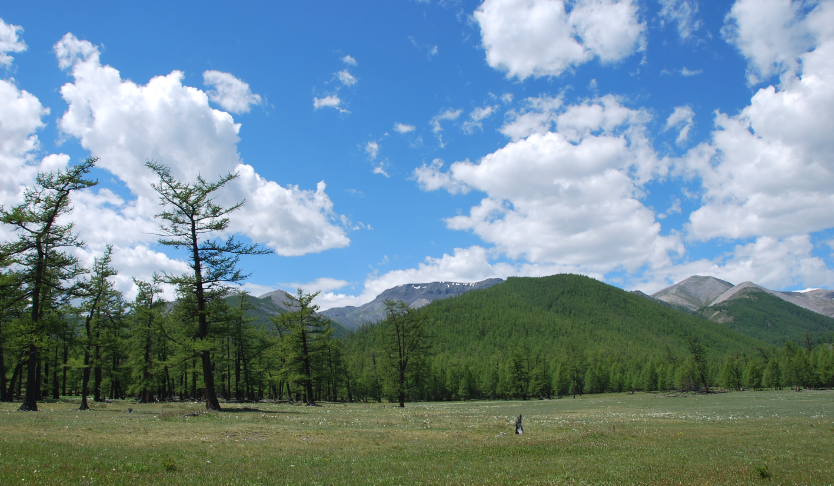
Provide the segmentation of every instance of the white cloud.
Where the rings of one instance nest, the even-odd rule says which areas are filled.
[[[676,107],[672,114],[668,118],[664,130],[665,131],[675,128],[679,128],[679,134],[676,140],[677,145],[682,145],[688,139],[688,135],[690,130],[694,124],[693,120],[694,116],[694,112],[689,105]]]
[[[487,61],[491,67],[506,71],[508,77],[516,77],[522,80],[530,76],[557,76],[566,70],[597,57],[603,62],[614,62],[629,56],[642,46],[645,26],[639,19],[637,2],[632,0],[577,0],[571,3],[560,0],[485,0],[474,13],[474,17],[480,26],[483,46],[486,51]]]
[[[713,260],[704,259],[672,266],[664,269],[654,269],[643,281],[636,281],[630,286],[651,293],[678,282],[692,275],[709,275],[735,284],[750,281],[771,289],[783,289],[798,285],[809,286],[829,286],[834,279],[834,273],[828,268],[823,260],[812,255],[813,245],[808,235],[798,235],[784,238],[761,237],[750,243],[737,245],[730,251]]]
[[[36,132],[43,127],[42,117],[49,113],[49,109],[42,106],[38,98],[26,91],[18,89],[12,82],[0,79],[0,203],[5,205],[18,204],[23,201],[23,185],[33,182],[38,169],[35,157],[40,145]],[[65,164],[67,157],[63,155]]]
[[[689,77],[700,74],[704,71],[700,70],[689,70],[689,69],[685,67],[680,70],[680,74],[685,77]]]
[[[563,103],[561,96],[555,97],[545,95],[538,97],[525,99],[523,107],[520,111],[512,110],[505,114],[505,124],[498,130],[503,134],[514,141],[525,138],[534,133],[544,134],[550,130]]]
[[[337,76],[340,82],[346,86],[351,86],[357,83],[357,79],[346,70],[343,70],[336,73]]]
[[[379,174],[385,176],[386,178],[390,178],[390,176],[385,169],[386,165],[386,161],[380,161],[378,165],[374,166],[373,173],[375,174]]]
[[[365,151],[369,156],[371,160],[375,160],[379,152],[380,148],[378,143],[374,141],[368,141],[365,146]]]
[[[463,123],[461,128],[466,134],[471,134],[478,130],[482,129],[482,120],[492,115],[495,111],[496,107],[487,105],[489,106],[480,107],[473,110],[470,114],[470,119]]]
[[[511,93],[505,93],[500,96],[501,101],[505,104],[508,104],[512,102],[513,98],[513,94]]]
[[[350,285],[350,282],[343,280],[323,277],[307,283],[294,283],[278,284],[292,294],[295,294],[295,291],[300,288],[306,293],[320,292],[324,293],[339,289]]]
[[[393,129],[399,133],[404,134],[415,130],[415,126],[396,122]]]
[[[178,71],[152,78],[145,86],[122,80],[117,69],[99,64],[99,49],[68,34],[54,47],[61,66],[70,67],[74,82],[63,85],[61,92],[69,107],[58,123],[63,133],[78,138],[83,148],[100,157],[98,165],[123,181],[137,199],[128,203],[101,191],[87,201],[92,209],[84,214],[109,219],[108,228],[100,228],[89,237],[81,233],[92,247],[114,240],[125,246],[139,242],[153,241],[156,237],[140,235],[158,210],[156,196],[149,184],[156,180],[144,165],[145,161],[152,160],[168,165],[177,179],[192,180],[201,174],[209,179],[231,172],[240,176],[219,195],[219,204],[228,204],[245,198],[247,202],[233,217],[230,231],[244,233],[258,243],[264,243],[282,255],[300,255],[348,245],[349,241],[325,191],[325,184],[321,181],[314,190],[302,190],[292,185],[284,187],[260,177],[251,166],[241,163],[236,147],[240,127],[229,113],[210,108],[206,92],[182,84],[183,74]],[[86,223],[79,221],[79,228]]]
[[[358,64],[356,60],[351,56],[347,55],[341,58],[342,62],[348,65],[353,66],[357,66]]]
[[[215,88],[207,92],[209,99],[213,102],[218,104],[225,110],[233,113],[240,114],[249,112],[252,105],[260,105],[263,101],[260,95],[252,93],[248,84],[242,81],[231,74],[212,70],[208,70],[203,73],[204,84]]]
[[[448,109],[431,119],[432,131],[436,133],[442,132],[442,127],[440,122],[444,120],[456,120],[462,113],[461,109],[456,110]]]
[[[735,45],[748,60],[750,65],[748,75],[751,82],[755,84],[761,79],[783,72],[795,73],[799,67],[799,56],[810,50],[831,35],[831,30],[834,23],[834,5],[830,2],[813,3],[787,0],[737,0],[727,15],[725,27],[722,32],[727,40]],[[803,10],[811,10],[807,15]]]
[[[24,41],[19,38],[19,33],[23,31],[22,27],[17,25],[7,24],[0,18],[0,66],[10,66],[13,60],[12,56],[8,55],[9,52],[15,53],[25,51],[27,47]]]
[[[678,33],[681,40],[689,40],[702,25],[701,20],[697,17],[698,7],[697,1],[691,0],[660,0],[661,8],[659,15],[661,19],[661,26],[668,22],[676,24]]]
[[[460,215],[446,219],[448,228],[471,231],[512,259],[522,258],[535,265],[567,265],[588,272],[604,273],[620,267],[632,271],[645,265],[661,267],[670,263],[669,253],[681,253],[683,248],[678,236],[662,236],[653,212],[638,201],[642,194],[640,185],[666,173],[665,163],[657,159],[644,134],[644,124],[650,120],[648,113],[623,107],[613,96],[606,97],[554,111],[549,115],[555,122],[558,132],[534,133],[525,139],[513,142],[477,162],[455,162],[444,175],[438,162],[415,171],[415,178],[425,190],[444,188],[457,191],[461,184],[484,192],[488,195],[466,215]]]
[[[421,167],[414,169],[412,179],[416,180],[423,191],[432,191],[440,189],[446,189],[450,194],[465,193],[469,192],[469,187],[462,183],[454,180],[449,173],[441,172],[444,163],[440,158],[435,158],[430,165],[422,164]]]
[[[834,3],[820,4],[804,17],[791,6],[786,12],[782,3],[762,1],[758,8],[762,10],[774,9],[795,16],[767,24],[775,14],[758,12],[755,7],[741,1],[731,10],[738,23],[736,34],[742,52],[747,53],[752,70],[782,75],[779,85],[760,89],[752,98],[750,104],[736,116],[717,113],[711,141],[691,149],[677,169],[688,176],[702,180],[702,207],[692,213],[688,227],[689,237],[694,239],[766,237],[780,238],[822,230],[834,226],[834,213],[828,210],[834,203],[834,143],[829,128],[834,125]],[[799,52],[789,40],[810,38],[819,39],[811,52]],[[756,19],[770,26],[774,30],[764,30]],[[801,65],[801,74],[793,71]]]
[[[323,98],[314,97],[314,109],[325,108],[333,108],[338,110],[341,112],[347,112],[345,109],[341,108],[341,104],[342,100],[336,95],[329,95]]]

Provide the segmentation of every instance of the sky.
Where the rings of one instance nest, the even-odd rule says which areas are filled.
[[[243,257],[240,267],[251,275],[243,287],[257,296],[275,289],[317,291],[320,308],[364,304],[386,289],[402,284],[578,273],[627,289],[653,292],[693,275],[710,275],[737,284],[747,280],[779,291],[832,286],[834,275],[834,1],[562,0],[408,1],[351,2],[4,2],[0,8],[0,205],[18,205],[38,172],[62,170],[95,155],[97,186],[74,195],[72,219],[86,246],[75,253],[86,266],[111,243],[118,289],[135,296],[133,278],[149,280],[154,272],[187,272],[186,254],[157,245],[159,205],[145,161],[163,163],[182,181],[239,174],[217,197],[220,204],[246,203],[231,216],[229,234],[275,251],[272,255]],[[9,228],[2,227],[0,240],[15,238]]]

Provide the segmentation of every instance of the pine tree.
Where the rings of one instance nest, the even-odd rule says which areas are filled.
[[[210,238],[214,234],[221,233],[228,229],[230,221],[228,216],[243,206],[244,200],[226,209],[214,203],[216,192],[236,178],[238,174],[228,174],[213,182],[208,182],[200,176],[193,183],[184,183],[173,178],[168,167],[148,161],[145,165],[157,175],[160,181],[152,186],[158,194],[163,211],[156,216],[162,220],[159,227],[162,234],[159,244],[187,250],[191,273],[183,275],[163,275],[162,280],[192,294],[196,313],[197,331],[191,344],[201,360],[203,374],[205,403],[208,410],[220,410],[215,387],[212,354],[214,333],[211,325],[213,321],[210,311],[215,303],[220,301],[230,293],[230,285],[240,283],[248,277],[237,268],[240,256],[272,253],[255,245],[247,245],[235,241],[233,235],[224,242]]]
[[[73,192],[94,186],[97,182],[85,178],[92,169],[97,159],[90,158],[64,172],[38,173],[34,188],[27,188],[24,192],[24,202],[8,210],[0,206],[0,222],[10,226],[18,235],[17,240],[3,244],[0,253],[4,259],[11,259],[20,269],[16,276],[18,284],[28,305],[28,315],[21,319],[19,332],[28,362],[26,373],[26,394],[19,411],[38,411],[37,401],[40,396],[39,356],[44,339],[48,333],[49,311],[56,308],[55,301],[67,298],[72,291],[75,279],[84,273],[77,260],[67,249],[83,247],[83,243],[74,232],[74,223],[60,224],[59,219],[72,211],[70,197]]]

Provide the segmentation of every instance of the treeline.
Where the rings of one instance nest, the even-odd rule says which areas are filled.
[[[94,260],[93,268],[83,268],[72,251],[85,245],[73,231],[71,197],[76,191],[94,186],[97,182],[87,178],[97,160],[92,158],[63,172],[38,174],[34,187],[25,188],[23,203],[10,208],[0,207],[0,221],[15,237],[0,246],[0,398],[4,401],[22,400],[20,410],[38,410],[37,402],[47,397],[80,396],[82,409],[89,408],[88,397],[95,401],[133,397],[143,402],[178,399],[201,399],[209,409],[220,409],[218,398],[248,400],[266,397],[314,403],[318,400],[336,400],[349,387],[339,341],[333,339],[332,325],[315,312],[311,296],[299,292],[295,299],[288,298],[289,311],[271,317],[266,325],[252,323],[263,313],[247,294],[234,293],[246,276],[237,268],[240,256],[272,253],[230,238],[223,240],[212,237],[227,230],[230,215],[244,203],[222,208],[214,203],[215,192],[237,176],[231,173],[216,180],[176,181],[167,167],[150,161],[145,165],[159,179],[153,186],[159,196],[159,243],[184,252],[190,271],[180,275],[157,273],[151,281],[134,280],[138,292],[131,303],[114,287],[113,278],[118,274],[111,264],[111,247]],[[174,290],[176,298],[170,302],[162,299],[164,285]]]
[[[416,312],[427,321],[433,345],[416,370],[408,396],[412,400],[522,399],[590,393],[719,389],[802,387],[834,387],[834,355],[830,343],[806,340],[801,348],[788,340],[781,349],[702,318],[685,314],[594,280],[576,275],[558,275],[544,278],[512,278],[492,288],[433,303]],[[356,396],[368,400],[394,399],[381,356],[384,322],[365,326],[346,339],[345,348]],[[827,335],[830,340],[833,329],[829,326]]]
[[[312,295],[301,292],[286,299],[285,310],[236,290],[246,277],[237,267],[240,256],[270,253],[256,246],[212,237],[228,228],[229,217],[242,203],[222,208],[213,202],[215,193],[236,176],[232,173],[214,181],[178,182],[165,166],[149,162],[147,166],[158,178],[160,244],[184,252],[190,271],[180,275],[158,273],[149,281],[135,280],[136,296],[129,302],[115,287],[109,246],[88,269],[81,266],[72,249],[83,247],[71,225],[71,194],[96,183],[86,178],[97,160],[91,159],[64,172],[39,174],[35,185],[25,191],[23,203],[11,208],[0,207],[0,221],[15,237],[0,246],[0,400],[21,400],[20,410],[37,410],[38,400],[80,396],[81,409],[89,408],[88,401],[131,398],[144,402],[160,400],[201,400],[210,409],[220,409],[220,400],[284,400],[315,405],[317,401],[388,401],[400,403],[418,400],[521,399],[610,392],[834,386],[834,350],[821,336],[832,336],[824,321],[800,346],[788,341],[781,348],[696,316],[685,314],[586,277],[565,274],[541,278],[511,278],[501,284],[412,310],[399,301],[386,303],[386,319],[336,337],[335,326],[317,312]],[[174,300],[163,299],[163,288],[173,289]]]

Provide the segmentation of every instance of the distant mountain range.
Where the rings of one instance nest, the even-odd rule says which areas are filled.
[[[372,301],[361,306],[351,306],[332,308],[322,312],[321,314],[349,329],[358,329],[362,324],[380,321],[385,318],[385,307],[384,303],[386,300],[403,301],[413,308],[420,308],[434,301],[461,295],[473,290],[486,289],[504,281],[499,277],[472,283],[449,282],[416,283],[403,285],[389,289],[381,293]],[[261,297],[278,293],[274,292]]]
[[[652,294],[652,298],[692,312],[749,295],[751,291],[763,292],[805,309],[830,317],[834,317],[834,291],[823,289],[814,289],[806,291],[788,292],[770,290],[751,282],[744,282],[737,285],[709,276],[692,276],[678,283]]]
[[[828,341],[834,328],[834,291],[819,289],[797,292],[774,291],[750,282],[744,282],[737,285],[709,276],[692,276],[676,284],[659,291],[650,296],[638,291],[633,292],[668,306],[696,314],[741,333],[780,346],[785,340],[802,341]]]

